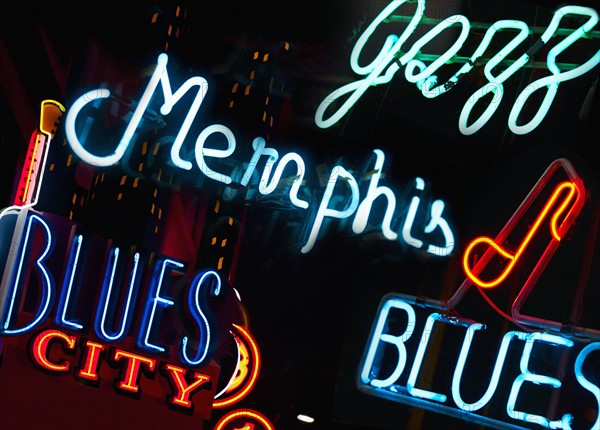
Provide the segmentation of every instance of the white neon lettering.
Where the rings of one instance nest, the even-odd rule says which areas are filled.
[[[452,384],[452,396],[454,401],[459,408],[466,411],[473,412],[482,408],[487,404],[495,393],[506,357],[507,351],[512,338],[516,336],[516,332],[509,332],[504,335],[502,340],[487,390],[478,401],[471,403],[464,402],[460,393],[460,384],[466,360],[469,353],[475,330],[476,331],[486,327],[482,324],[476,323],[469,326],[465,336],[453,377]]]
[[[591,383],[583,374],[583,364],[588,355],[594,351],[600,351],[600,343],[596,342],[585,347],[579,354],[575,362],[574,370],[577,381],[581,384],[581,386],[592,393],[596,399],[598,405],[596,422],[590,427],[590,430],[600,428],[600,387]]]
[[[96,166],[107,166],[120,162],[126,172],[136,177],[142,176],[128,166],[130,156],[127,148],[145,114],[152,113],[149,104],[160,83],[163,94],[164,102],[160,109],[161,115],[168,115],[172,109],[192,87],[198,87],[198,92],[176,138],[172,141],[172,136],[160,143],[171,144],[170,165],[189,171],[192,167],[191,162],[183,159],[192,157],[182,146],[191,124],[205,96],[206,90],[206,80],[200,77],[191,77],[173,94],[166,67],[168,58],[165,54],[160,54],[153,74],[119,143],[112,154],[100,155],[89,152],[82,142],[89,133],[91,122],[89,117],[85,118],[83,130],[78,134],[75,126],[82,109],[90,103],[97,105],[99,101],[110,96],[110,92],[103,88],[86,93],[74,103],[67,116],[66,132],[73,151],[83,161]],[[292,205],[306,210],[310,204],[306,197],[300,197],[306,169],[305,161],[297,152],[289,152],[280,159],[277,150],[266,146],[265,138],[257,137],[252,142],[254,152],[242,175],[241,168],[236,166],[230,174],[215,171],[206,164],[207,157],[224,159],[232,155],[236,148],[235,134],[227,127],[218,123],[206,127],[199,134],[194,145],[194,157],[198,168],[204,176],[227,185],[234,183],[233,174],[239,186],[246,187],[253,177],[261,156],[267,157],[258,185],[258,191],[264,195],[269,195],[279,188],[285,188]],[[307,242],[300,251],[304,254],[312,249],[326,217],[344,219],[357,212],[352,227],[354,233],[362,233],[366,228],[374,201],[381,196],[385,196],[388,203],[380,226],[384,237],[389,240],[397,240],[399,233],[391,229],[397,201],[394,192],[388,187],[379,185],[385,158],[383,151],[375,149],[375,168],[364,200],[360,202],[360,193],[357,182],[351,173],[341,166],[335,166],[332,171],[320,205],[316,212]],[[447,221],[442,216],[444,204],[440,199],[431,206],[431,219],[425,230],[426,235],[440,228],[446,242],[439,245],[429,244],[426,251],[434,255],[447,256],[453,251],[454,236]],[[413,198],[401,236],[408,244],[419,248],[423,246],[423,241],[412,237],[410,231],[420,200]],[[350,186],[351,194],[349,202],[342,193],[334,195],[334,187],[339,176]],[[226,148],[206,147],[208,138],[220,133],[226,140]],[[362,48],[360,43],[355,46],[353,61],[358,70],[371,70],[373,63],[365,69],[359,67],[357,58]],[[296,166],[296,174],[283,179],[284,171],[292,161]],[[424,45],[446,27],[441,25],[420,42]],[[427,70],[432,71],[443,63],[435,61]],[[388,53],[400,49],[400,45],[391,48],[386,41]],[[412,24],[416,25],[422,13],[418,12]],[[391,4],[396,7],[406,1],[400,1]],[[391,65],[386,74],[392,73],[394,69]],[[389,41],[398,39],[391,35]],[[424,0],[419,2],[421,7],[425,4]],[[345,205],[344,209],[337,209],[341,205]]]
[[[506,409],[509,416],[515,419],[541,425],[546,428],[571,430],[570,425],[574,417],[570,414],[566,414],[559,420],[551,421],[545,417],[515,410],[517,398],[521,387],[524,382],[529,382],[539,385],[549,385],[555,388],[560,388],[562,384],[560,380],[548,376],[536,374],[529,370],[529,362],[534,342],[542,342],[569,347],[574,346],[572,341],[559,336],[546,333],[536,332],[528,334],[517,332],[519,338],[525,341],[525,345],[520,362],[520,367],[521,373],[515,380],[512,386],[507,403]]]
[[[375,199],[380,196],[385,196],[388,202],[383,221],[381,225],[382,231],[385,237],[390,240],[395,240],[398,235],[391,228],[391,224],[394,212],[396,208],[396,200],[395,195],[390,188],[378,185],[382,172],[383,165],[385,160],[385,154],[380,149],[375,149],[376,159],[374,168],[375,172],[371,176],[367,194],[357,210],[352,227],[354,233],[359,234],[365,230],[370,212]]]
[[[402,373],[407,359],[406,348],[404,344],[411,336],[414,330],[416,319],[414,309],[404,301],[396,299],[388,299],[383,305],[379,314],[375,328],[372,334],[368,350],[362,367],[361,376],[361,381],[365,384],[369,384],[375,387],[382,388],[387,387],[396,382]],[[398,360],[395,368],[387,378],[383,379],[378,379],[372,375],[372,370],[378,347],[381,342],[392,344],[398,349]],[[401,309],[406,311],[408,319],[406,329],[403,334],[396,336],[383,332],[388,329],[387,324],[388,316],[391,309]]]
[[[589,20],[551,49],[547,55],[547,67],[553,75],[536,80],[526,87],[517,98],[509,115],[509,127],[514,134],[526,134],[536,128],[545,117],[557,93],[559,84],[580,76],[594,68],[600,61],[600,50],[595,53],[589,60],[572,70],[561,73],[556,63],[556,57],[579,39],[585,36],[598,22],[598,14],[594,9],[580,6],[565,6],[556,11],[548,28],[540,38],[546,43],[552,37],[558,28],[560,22],[563,17],[570,14],[588,16]],[[547,88],[546,94],[538,110],[532,119],[526,125],[517,125],[518,118],[525,104],[531,95],[543,87]]]
[[[342,219],[350,216],[355,212],[358,205],[359,195],[359,189],[355,178],[346,170],[340,166],[335,166],[332,170],[328,183],[318,210],[307,242],[301,250],[302,253],[306,253],[311,250],[314,245],[322,224],[325,217],[329,217]],[[338,210],[328,207],[331,197],[339,176],[347,183],[351,190],[351,200],[343,210]]]
[[[405,66],[405,77],[408,82],[416,83],[425,97],[434,98],[452,89],[462,77],[473,69],[475,61],[485,53],[495,32],[504,29],[519,29],[519,34],[486,63],[485,74],[489,84],[474,93],[464,105],[459,118],[459,131],[466,135],[474,134],[485,125],[496,111],[503,95],[503,83],[518,70],[522,68],[538,50],[535,44],[528,53],[523,54],[497,77],[493,77],[492,70],[529,35],[529,29],[525,23],[515,20],[502,20],[492,24],[469,61],[445,83],[436,87],[438,78],[432,74],[460,50],[469,34],[470,24],[467,18],[462,15],[455,15],[443,20],[418,40],[397,60],[397,56],[407,39],[414,33],[424,14],[426,1],[419,0],[415,13],[400,36],[388,35],[375,59],[366,66],[359,66],[358,59],[364,47],[377,28],[405,1],[391,1],[371,23],[357,40],[350,57],[350,66],[356,74],[365,78],[342,86],[324,98],[316,110],[314,120],[319,128],[328,128],[337,123],[358,101],[370,87],[389,83],[401,66]],[[526,134],[537,128],[546,115],[555,97],[559,83],[578,77],[594,68],[600,61],[600,50],[589,60],[575,69],[561,73],[555,62],[557,56],[592,29],[598,21],[597,12],[591,8],[576,6],[564,6],[556,11],[549,26],[541,37],[541,43],[545,44],[554,35],[563,16],[570,14],[589,16],[589,20],[548,52],[547,65],[553,76],[542,78],[532,83],[525,88],[512,106],[508,121],[509,129],[516,134]],[[452,46],[427,66],[424,62],[417,58],[422,48],[442,31],[455,24],[461,24],[461,33]],[[517,125],[517,120],[527,100],[536,90],[547,87],[547,93],[534,118],[524,125]],[[494,99],[473,123],[469,125],[469,117],[476,103],[491,92]],[[349,94],[347,98],[328,119],[324,117],[327,109],[340,98]]]
[[[265,147],[266,143],[264,139],[260,137],[254,139],[252,144],[254,151],[253,155],[243,176],[240,182],[242,186],[246,186],[250,180],[255,170],[261,155],[267,155],[268,159],[266,163],[265,172],[262,173],[264,178],[266,170],[270,171],[272,167],[278,158],[278,152],[274,149]],[[268,172],[266,175],[265,181],[268,180]]]
[[[68,142],[77,156],[86,163],[98,166],[109,166],[119,162],[127,149],[157,88],[160,82],[163,95],[164,102],[160,109],[162,115],[168,115],[171,111],[173,106],[194,86],[198,86],[198,91],[176,137],[171,150],[171,160],[174,165],[185,170],[189,170],[193,167],[191,162],[180,157],[182,146],[194,119],[206,94],[208,87],[207,81],[203,77],[196,76],[189,79],[173,94],[166,68],[168,57],[165,53],[159,55],[156,68],[127,126],[123,136],[112,154],[104,156],[94,155],[87,150],[79,139],[76,130],[76,119],[83,107],[89,103],[110,96],[110,91],[106,89],[101,89],[90,91],[77,99],[67,113],[65,124],[65,130]]]
[[[406,243],[416,248],[420,248],[424,245],[422,241],[413,237],[411,231],[420,201],[420,197],[414,196],[411,200],[406,218],[402,230],[402,237]],[[424,182],[422,178],[416,178],[416,189],[420,190],[424,190]]]
[[[488,48],[495,33],[500,30],[505,29],[515,29],[520,31],[509,43],[487,62],[484,68],[484,74],[488,80],[488,85],[472,94],[464,105],[459,118],[459,129],[462,134],[467,135],[471,135],[478,131],[486,124],[496,111],[500,104],[504,93],[504,88],[503,83],[526,64],[529,60],[529,55],[525,54],[521,55],[517,60],[496,77],[493,75],[493,71],[500,62],[527,38],[529,31],[528,25],[521,21],[511,20],[503,20],[495,23],[487,30],[482,41],[471,58],[471,62],[464,65],[470,67],[463,72],[468,74],[477,58],[481,57]],[[493,98],[478,119],[474,121],[471,125],[468,125],[470,115],[477,102],[490,93],[493,93]]]
[[[367,66],[363,67],[359,66],[358,59],[365,44],[380,24],[400,6],[408,0],[397,0],[391,2],[373,21],[359,38],[353,49],[350,59],[350,64],[354,72],[367,78],[343,86],[328,95],[317,108],[315,115],[315,124],[321,128],[328,128],[338,122],[354,105],[371,86],[388,83],[399,69],[399,65],[394,60],[404,43],[415,30],[425,11],[425,0],[419,0],[417,6],[415,14],[400,37],[391,34],[387,37],[383,46],[376,58]],[[328,119],[324,119],[325,110],[335,101],[348,93],[352,93],[342,105]],[[388,69],[384,72],[382,71],[389,65]]]
[[[197,139],[195,149],[195,155],[197,163],[201,171],[208,177],[226,184],[230,184],[232,181],[231,177],[223,174],[218,173],[208,167],[204,159],[205,156],[216,158],[225,158],[229,156],[235,151],[236,143],[235,137],[229,128],[224,126],[215,124],[207,127],[200,133]],[[221,133],[227,139],[227,149],[222,149],[204,148],[207,137],[214,133]]]
[[[259,186],[259,193],[266,195],[272,193],[276,188],[280,182],[283,171],[289,162],[294,161],[297,166],[297,173],[290,190],[289,194],[291,202],[296,206],[305,209],[310,205],[305,201],[298,198],[297,194],[304,178],[305,166],[303,159],[296,153],[291,152],[284,155],[279,162],[269,184],[268,179],[269,171],[266,167],[262,179]],[[267,163],[271,162],[271,157],[269,157],[269,161]]]
[[[442,230],[445,242],[443,246],[439,246],[431,244],[427,247],[427,252],[439,256],[447,256],[451,254],[454,248],[454,236],[448,223],[442,216],[445,206],[444,201],[437,200],[432,203],[430,210],[430,220],[424,229],[424,233],[429,234],[438,228]],[[412,229],[421,199],[417,196],[413,196],[407,212],[406,218],[401,232],[403,240],[408,244],[416,248],[421,248],[423,245],[423,241],[412,236]],[[416,190],[424,191],[425,184],[422,178],[415,178]]]
[[[429,234],[439,227],[441,229],[445,239],[445,245],[442,247],[430,244],[427,250],[429,253],[440,256],[446,256],[451,254],[454,248],[454,236],[448,222],[441,216],[445,207],[444,201],[437,200],[432,203],[430,213],[431,219],[427,226],[425,227],[424,232]]]
[[[470,23],[468,19],[461,15],[455,15],[446,19],[438,24],[423,36],[414,44],[410,50],[399,59],[399,63],[406,66],[405,73],[405,77],[408,82],[414,83],[421,82],[423,85],[422,91],[425,92],[429,91],[429,86],[437,84],[437,76],[432,74],[446,63],[458,52],[469,35]],[[443,54],[429,65],[423,69],[424,62],[412,59],[421,51],[423,47],[444,30],[455,24],[461,24],[461,32],[458,38],[452,46]],[[414,69],[421,69],[417,74],[414,74]],[[427,84],[425,86],[425,80],[427,80]]]
[[[415,388],[417,377],[421,367],[422,362],[432,331],[433,325],[436,320],[440,320],[444,317],[437,313],[433,313],[428,316],[422,335],[408,380],[406,386],[409,393],[414,396],[424,398],[442,403],[444,403],[447,399],[446,395],[422,389]]]
[[[110,95],[110,91],[106,89],[99,89],[90,91],[75,101],[67,113],[65,123],[65,131],[68,142],[75,153],[79,158],[89,164],[99,166],[109,166],[119,162],[126,150],[137,128],[157,86],[161,80],[161,76],[166,70],[166,66],[168,59],[165,53],[158,56],[157,65],[154,72],[126,129],[122,138],[114,152],[110,155],[104,156],[97,156],[86,150],[77,135],[75,127],[76,119],[83,107],[87,104],[102,98],[108,98]],[[165,104],[167,103],[165,91]]]

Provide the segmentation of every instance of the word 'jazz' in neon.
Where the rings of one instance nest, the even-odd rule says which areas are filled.
[[[398,236],[392,226],[396,209],[396,197],[391,188],[379,185],[385,158],[383,151],[375,148],[375,164],[366,195],[361,202],[360,190],[357,180],[350,172],[340,165],[334,166],[319,205],[314,205],[298,196],[303,183],[306,166],[302,157],[293,151],[279,158],[278,150],[266,146],[265,140],[257,136],[252,143],[254,152],[237,185],[242,188],[249,185],[261,157],[266,157],[266,162],[259,181],[258,189],[261,194],[268,195],[277,189],[285,169],[290,165],[295,166],[295,175],[289,190],[289,201],[297,208],[310,209],[311,215],[306,218],[313,220],[307,239],[301,249],[302,254],[309,252],[313,247],[327,218],[345,219],[355,215],[352,227],[354,233],[359,234],[365,231],[374,202],[379,196],[387,199],[387,206],[381,227],[384,237],[389,240],[396,240]],[[77,119],[88,104],[110,97],[109,89],[99,89],[88,92],[77,99],[66,113],[65,130],[68,142],[75,154],[84,162],[101,167],[109,166],[120,162],[125,156],[152,98],[160,85],[164,101],[160,109],[161,115],[167,115],[186,93],[195,89],[195,98],[170,149],[170,163],[181,170],[192,170],[193,162],[183,158],[188,152],[183,146],[193,120],[196,116],[208,89],[206,79],[196,76],[189,79],[173,94],[166,66],[169,59],[165,53],[159,55],[157,65],[120,141],[111,153],[104,155],[95,154],[86,149],[84,136],[87,132],[77,131],[77,125],[84,117]],[[421,199],[415,195],[410,204],[410,209],[403,226],[401,238],[409,245],[438,256],[449,256],[454,249],[455,239],[449,224],[443,215],[445,204],[442,200],[435,200],[431,205],[429,214],[420,217],[426,225],[419,239],[412,230]],[[233,184],[232,175],[213,170],[207,164],[208,158],[225,158],[231,156],[236,148],[235,134],[227,127],[217,123],[204,128],[197,138],[194,150],[196,166],[206,177],[227,185]],[[339,179],[350,187],[350,197],[339,194],[340,200],[349,200],[343,209],[336,208],[334,190]],[[226,149],[209,148],[207,141],[215,135],[226,139]],[[417,190],[424,191],[424,182],[417,177]],[[160,306],[170,306],[167,302],[159,301]]]
[[[504,92],[504,83],[520,69],[557,34],[561,22],[566,16],[588,17],[583,23],[547,52],[546,63],[551,75],[533,81],[518,95],[509,115],[508,126],[514,134],[527,134],[537,128],[546,116],[556,96],[560,83],[580,77],[594,68],[600,61],[600,49],[585,62],[571,70],[561,71],[556,62],[556,58],[576,42],[584,37],[598,24],[598,14],[593,8],[567,5],[556,10],[549,25],[536,43],[496,77],[492,72],[501,61],[524,41],[530,33],[526,23],[516,20],[502,20],[490,25],[480,43],[468,61],[446,82],[438,85],[438,77],[434,74],[460,50],[468,37],[470,28],[470,21],[464,15],[454,15],[440,22],[408,48],[403,45],[417,29],[426,9],[426,0],[418,0],[415,13],[401,35],[389,34],[376,57],[367,66],[360,66],[359,59],[364,47],[377,29],[399,7],[409,1],[405,0],[396,0],[389,3],[364,31],[358,39],[351,53],[350,65],[354,73],[365,78],[340,87],[324,98],[315,113],[315,124],[322,128],[329,128],[341,120],[370,87],[389,83],[401,67],[405,66],[405,79],[419,88],[425,98],[435,98],[453,89],[463,77],[471,71],[476,63],[488,49],[496,33],[502,30],[513,30],[519,33],[487,62],[484,71],[488,83],[470,96],[462,109],[459,119],[459,131],[465,135],[470,135],[480,130],[492,117],[501,103]],[[453,26],[460,26],[460,33],[455,42],[442,54],[429,65],[416,58],[423,47],[445,30]],[[545,89],[546,93],[537,111],[526,124],[518,124],[524,106],[534,93]],[[471,114],[476,104],[489,93],[494,96],[477,119],[471,120]],[[343,96],[348,96],[329,117],[325,117],[327,110]]]

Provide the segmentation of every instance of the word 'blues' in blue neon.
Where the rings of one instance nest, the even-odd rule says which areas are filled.
[[[553,429],[595,429],[600,421],[597,417],[592,424],[589,419],[589,410],[600,410],[600,375],[593,365],[600,351],[600,343],[541,332],[510,331],[505,333],[500,342],[491,342],[498,350],[491,361],[487,349],[481,349],[485,336],[475,334],[487,330],[484,324],[440,313],[433,301],[431,307],[434,312],[424,317],[414,309],[423,305],[416,298],[390,292],[382,299],[366,345],[359,369],[357,383],[359,390],[371,395],[433,411],[495,428],[514,429],[546,428]],[[549,412],[550,392],[560,396],[563,385],[569,385],[565,394],[569,399],[567,406],[558,407]],[[441,370],[422,372],[423,364],[431,360],[430,354],[435,356],[434,362],[443,362],[443,369],[450,363],[453,374]],[[475,384],[468,379],[473,376],[473,362],[477,362],[477,369],[481,368],[481,356],[488,362],[485,379],[478,376]],[[572,357],[570,369],[561,368],[561,357]],[[454,340],[455,333],[462,337],[462,346],[458,349]],[[579,407],[577,416],[568,409]],[[438,345],[434,352],[429,350],[432,344]]]

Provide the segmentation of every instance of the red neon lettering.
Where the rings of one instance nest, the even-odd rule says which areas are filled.
[[[74,350],[76,338],[73,336],[69,336],[57,330],[47,330],[40,333],[34,340],[32,351],[34,359],[42,368],[56,372],[68,372],[70,364],[68,361],[62,361],[55,363],[50,362],[47,357],[47,351],[50,343],[53,339],[58,338],[65,341],[68,349]]]
[[[168,400],[171,404],[188,408],[192,407],[192,403],[189,398],[193,391],[194,391],[206,382],[210,380],[210,376],[195,372],[194,376],[195,381],[189,385],[187,382],[185,376],[186,369],[175,366],[171,364],[166,364],[165,368],[168,372],[167,373],[171,378],[177,390],[177,396],[173,395]]]
[[[227,425],[235,421],[244,419],[242,428],[237,430],[243,430],[252,429],[256,426],[252,423],[247,422],[251,420],[256,422],[263,426],[267,430],[275,430],[274,426],[266,416],[254,410],[248,409],[240,409],[229,412],[220,419],[215,426],[214,430],[225,430]]]
[[[238,392],[226,398],[213,401],[213,408],[223,408],[236,403],[248,395],[256,383],[259,374],[261,361],[259,349],[254,339],[248,330],[244,327],[239,325],[233,324],[233,326],[239,334],[239,336],[232,332],[235,339],[238,344],[242,342],[250,348],[241,347],[240,350],[250,351],[249,352],[252,365],[244,385],[240,381],[236,381],[236,386],[241,386]],[[246,363],[246,372],[248,367]]]
[[[150,371],[154,370],[156,364],[156,360],[128,352],[123,350],[117,349],[114,354],[114,359],[117,361],[123,358],[127,360],[127,366],[124,372],[124,376],[123,380],[119,381],[117,388],[134,393],[136,393],[140,390],[139,383],[139,376],[140,366],[143,364],[147,366]]]
[[[541,224],[549,213],[551,208],[557,201],[563,190],[568,190],[568,194],[553,215],[550,221],[550,227],[553,241],[559,242],[566,232],[559,233],[558,219],[563,213],[568,205],[579,192],[576,183],[566,181],[559,184],[555,189],[522,242],[514,253],[509,252],[494,240],[488,237],[481,236],[471,241],[466,250],[463,257],[463,267],[468,277],[476,284],[484,288],[492,288],[500,284],[512,271],[515,265],[527,247],[533,237],[537,232]],[[479,276],[483,267],[477,267],[474,271],[470,266],[470,255],[474,248],[480,244],[484,244],[490,247],[486,252],[494,251],[508,261],[508,263],[500,274],[494,279],[487,281],[482,280]]]
[[[82,378],[87,379],[94,381],[97,381],[99,377],[98,371],[100,354],[105,348],[105,346],[99,343],[93,342],[88,340],[86,341],[87,353],[84,366],[80,370],[77,375]]]

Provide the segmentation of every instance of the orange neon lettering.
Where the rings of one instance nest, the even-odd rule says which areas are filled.
[[[99,375],[97,372],[100,352],[104,350],[105,346],[99,343],[93,342],[88,340],[86,341],[87,353],[84,366],[78,373],[79,377],[95,381],[99,379]]]
[[[135,393],[139,391],[139,387],[138,383],[140,367],[143,364],[147,366],[150,371],[154,370],[156,364],[156,360],[128,352],[123,350],[117,349],[114,354],[114,359],[119,361],[122,357],[127,360],[127,367],[125,370],[125,376],[122,381],[119,381],[118,388]]]
[[[232,421],[245,418],[248,420],[253,420],[261,424],[267,430],[275,430],[274,425],[262,414],[256,411],[249,409],[240,409],[228,413],[219,420],[215,426],[214,430],[225,430],[227,425],[231,423]],[[245,421],[241,430],[251,429],[255,426],[251,423]]]
[[[250,363],[250,355],[249,351],[247,347],[244,343],[237,340],[236,337],[236,342],[239,349],[239,354],[238,369],[236,374],[227,388],[225,392],[229,393],[237,389],[246,379],[249,373],[250,369],[249,367]]]
[[[223,408],[231,405],[239,401],[249,394],[256,383],[259,374],[261,361],[260,354],[257,344],[248,330],[244,327],[234,324],[232,325],[237,331],[245,344],[249,346],[250,358],[252,365],[249,375],[245,384],[237,393],[224,399],[216,400],[212,403],[214,408]],[[237,336],[234,333],[234,336],[237,342]]]
[[[69,362],[65,360],[55,363],[50,362],[47,357],[47,351],[50,343],[53,339],[58,338],[65,341],[68,349],[74,349],[76,340],[74,336],[69,336],[62,332],[57,330],[47,330],[42,332],[35,338],[32,350],[34,358],[39,365],[45,369],[57,372],[67,372],[70,366]]]
[[[173,381],[176,385],[177,391],[177,396],[173,395],[170,401],[173,404],[189,408],[193,405],[189,398],[192,392],[201,386],[201,385],[210,380],[210,376],[195,372],[194,376],[195,381],[188,385],[185,379],[185,375],[186,369],[175,366],[170,364],[166,364],[165,369],[169,371],[169,375],[171,375]]]
[[[555,189],[521,243],[514,253],[508,251],[489,237],[481,236],[471,241],[466,250],[463,256],[463,267],[467,276],[475,283],[484,288],[492,288],[502,283],[512,271],[515,265],[527,247],[533,237],[537,232],[541,224],[549,213],[551,208],[555,204],[563,190],[568,190],[568,194],[552,216],[550,222],[550,228],[553,239],[558,242],[562,238],[558,231],[558,219],[563,213],[568,205],[579,191],[577,187],[573,182],[566,181],[560,183]],[[474,248],[481,244],[488,246],[494,251],[508,261],[508,263],[501,273],[495,278],[489,281],[485,281],[479,278],[479,274],[483,268],[479,268],[475,271],[470,268],[470,255]]]

